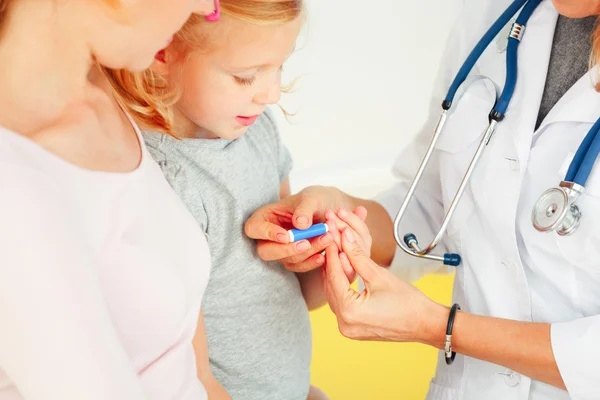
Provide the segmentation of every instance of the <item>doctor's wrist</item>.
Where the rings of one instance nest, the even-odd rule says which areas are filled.
[[[431,307],[425,314],[418,333],[417,340],[419,342],[436,348],[440,350],[444,349],[448,319],[450,312],[450,308],[434,302]]]

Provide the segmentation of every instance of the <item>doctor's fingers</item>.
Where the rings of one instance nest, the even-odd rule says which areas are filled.
[[[362,207],[358,207],[363,209],[364,213],[365,219],[361,218],[362,211],[358,209],[353,212],[349,212],[343,209],[338,210],[337,215],[340,219],[349,225],[355,233],[356,232],[359,236],[359,237],[363,242],[363,249],[368,249],[367,254],[369,256],[372,243],[372,237],[368,228],[365,222],[366,216],[366,210]]]
[[[335,212],[328,210],[325,215],[330,232],[334,235],[334,240],[338,247],[338,248],[342,248],[341,241],[341,233],[345,228],[350,227],[356,232],[358,233],[357,240],[362,248],[369,257],[371,253],[372,239],[369,229],[362,218],[366,218],[366,209],[363,207],[359,207],[353,213],[349,213],[340,209],[337,213],[341,213],[350,223],[343,220]]]
[[[361,247],[357,241],[357,234],[352,230],[354,229],[347,227],[342,233],[342,249],[354,269],[367,285],[375,281],[382,267],[378,265],[372,260],[370,258]]]
[[[352,266],[347,256],[343,252],[339,254],[339,256],[342,267],[350,283],[352,283],[356,280],[357,276],[356,272]]]
[[[350,298],[356,292],[351,288],[349,279],[344,271],[339,255],[339,249],[334,243],[326,249],[327,266],[323,270],[324,284],[324,288],[326,296],[332,310],[339,318],[340,314],[344,312],[344,305],[350,295]]]

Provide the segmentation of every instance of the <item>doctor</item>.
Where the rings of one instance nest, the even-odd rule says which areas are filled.
[[[435,128],[443,99],[456,73],[477,41],[512,2],[508,0],[463,0],[462,12],[446,51],[436,85],[430,119],[414,143],[398,159],[394,169],[400,183],[373,201],[353,198],[334,188],[310,187],[296,195],[258,210],[247,222],[246,233],[259,241],[258,252],[262,258],[281,261],[287,269],[309,273],[326,263],[320,252],[327,248],[325,292],[343,334],[354,339],[421,342],[450,352],[441,351],[436,374],[431,384],[428,399],[510,400],[573,399],[585,400],[600,399],[600,165],[596,165],[577,204],[582,212],[580,227],[569,236],[538,232],[532,225],[531,210],[541,194],[564,179],[569,164],[591,126],[600,116],[600,96],[595,87],[598,81],[597,66],[588,71],[589,60],[600,52],[600,30],[593,27],[600,8],[599,0],[543,0],[529,20],[518,53],[518,77],[514,94],[506,113],[472,177],[446,233],[443,246],[462,256],[462,264],[456,268],[453,302],[461,306],[452,313],[394,275],[415,279],[424,273],[449,267],[432,266],[407,255],[394,244],[392,220],[400,207]],[[401,224],[402,234],[409,231],[428,239],[434,236],[475,151],[495,100],[493,86],[482,81],[472,84],[455,107],[438,142],[429,167]],[[310,241],[310,250],[286,241],[280,216],[289,214],[298,229],[322,220],[327,209],[339,210],[338,215],[352,226],[344,232],[341,249],[333,245],[330,234]],[[487,48],[473,68],[473,74],[485,75],[502,87],[506,77],[505,46],[501,36]],[[360,249],[358,236],[369,236],[358,215],[364,216],[359,206],[368,209],[367,224],[374,241],[370,257]],[[364,280],[367,290],[360,294],[351,289],[343,270],[351,265]],[[451,327],[450,341],[445,335]]]

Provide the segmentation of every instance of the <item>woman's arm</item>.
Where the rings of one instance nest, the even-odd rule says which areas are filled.
[[[210,400],[231,400],[231,397],[220,383],[215,378],[210,367],[208,355],[208,347],[203,315],[201,311],[198,321],[196,332],[193,341],[193,345],[196,357],[197,373],[200,380],[203,384]]]

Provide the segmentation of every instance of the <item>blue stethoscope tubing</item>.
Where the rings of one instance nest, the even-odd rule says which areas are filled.
[[[577,151],[570,165],[565,177],[565,181],[574,183],[583,187],[584,187],[590,175],[596,160],[600,152],[600,135],[598,134],[600,131],[600,119],[598,119],[587,134]]]
[[[520,9],[522,9],[515,23],[515,26],[525,27],[527,22],[542,0],[515,0],[488,30],[476,45],[463,64],[452,83],[441,107],[445,110],[449,110],[451,106],[457,91],[467,78],[475,64],[479,59],[485,50]],[[490,114],[499,120],[503,119],[514,92],[517,80],[517,69],[518,48],[520,41],[517,37],[510,36],[508,44],[506,58],[506,67],[507,71],[505,85],[499,100],[495,104],[494,108]]]
[[[471,175],[480,158],[483,151],[493,136],[497,124],[504,119],[516,87],[518,71],[518,48],[524,34],[526,24],[535,10],[540,4],[542,0],[515,0],[492,25],[475,46],[457,73],[442,103],[442,114],[435,129],[433,138],[394,221],[394,237],[399,246],[407,253],[413,256],[442,262],[446,265],[457,266],[461,263],[461,255],[454,253],[447,253],[441,256],[431,253],[440,241],[467,185]],[[506,50],[506,78],[504,87],[489,114],[489,124],[454,198],[445,216],[439,231],[427,247],[421,249],[415,234],[409,233],[401,237],[399,233],[399,227],[414,193],[421,179],[452,108],[453,103],[460,88],[469,84],[468,78],[475,64],[480,58],[485,50],[518,12],[521,11],[512,25]],[[557,207],[562,213],[550,216],[557,220],[551,227],[560,234],[569,234],[577,227],[580,214],[570,217],[578,220],[573,229],[560,232],[556,229],[565,226],[560,222],[570,208],[572,214],[579,211],[572,203],[582,191],[600,151],[600,119],[599,118],[587,135],[576,153],[565,178],[566,183],[561,181],[560,188],[551,189],[546,192],[560,190],[565,200],[564,208]],[[552,193],[543,204],[544,207],[556,199],[556,193]],[[550,213],[551,207],[547,210],[540,208],[537,203],[533,213],[544,211]],[[535,228],[539,230],[534,221]]]
[[[532,223],[535,229],[540,232],[555,232],[560,236],[568,236],[575,232],[580,225],[582,214],[576,202],[585,190],[585,186],[600,152],[600,117],[586,135],[579,147],[570,164],[564,179],[558,186],[547,190],[543,193],[534,205],[531,216]]]

